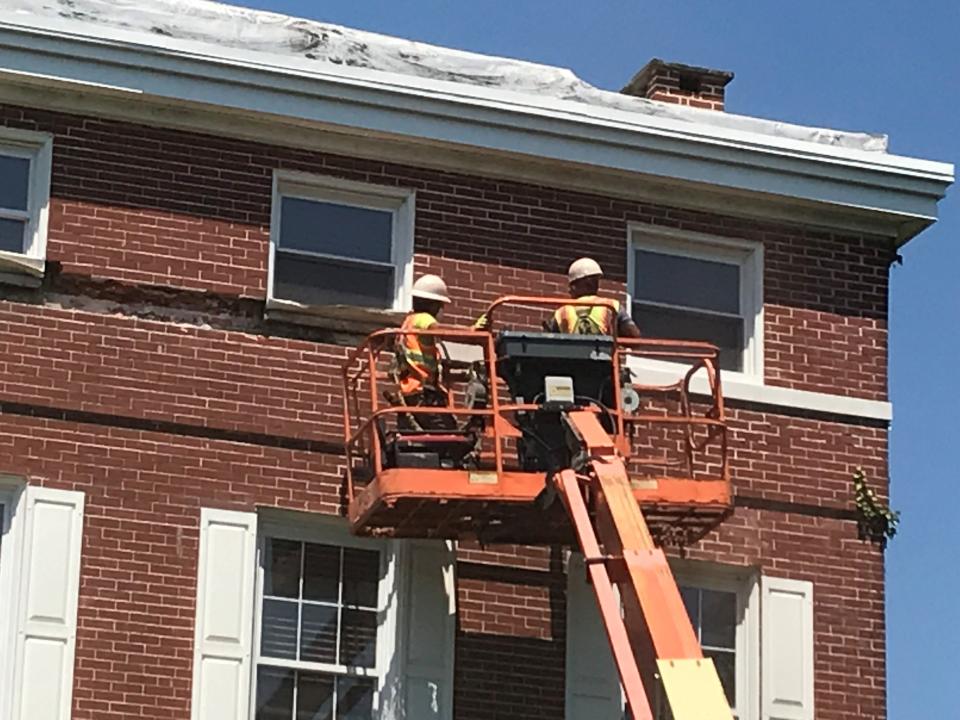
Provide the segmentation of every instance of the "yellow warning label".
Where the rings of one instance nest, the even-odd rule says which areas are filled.
[[[497,484],[498,479],[497,477],[497,473],[492,471],[470,471],[468,477],[469,484]]]

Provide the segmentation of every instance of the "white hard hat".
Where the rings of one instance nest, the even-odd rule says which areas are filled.
[[[432,274],[426,274],[417,279],[413,285],[412,292],[413,297],[437,301],[444,303],[449,303],[448,290],[446,284],[439,276]]]
[[[594,260],[588,257],[584,257],[573,262],[568,269],[568,282],[572,283],[578,280],[588,277],[596,276],[603,277],[603,272],[601,266]]]

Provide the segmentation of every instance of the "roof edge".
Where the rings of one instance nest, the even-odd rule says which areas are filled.
[[[455,84],[381,73],[323,73],[312,67],[276,67],[237,51],[214,57],[205,52],[146,45],[137,37],[91,38],[50,29],[0,22],[0,45],[7,49],[4,62],[9,77],[32,83],[84,87],[91,92],[148,96],[167,102],[202,103],[245,111],[305,121],[559,160],[718,186],[740,191],[764,193],[903,216],[905,222],[928,224],[936,218],[936,202],[954,180],[952,164],[838,147],[596,107],[557,98],[532,105],[531,97],[498,89],[449,87]]]

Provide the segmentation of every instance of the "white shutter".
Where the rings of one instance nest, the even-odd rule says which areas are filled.
[[[566,670],[565,720],[619,720],[622,716],[622,697],[618,674],[593,590],[586,578],[586,572],[582,554],[571,552],[567,573]]]
[[[81,555],[84,493],[29,486],[26,491],[24,538],[19,595],[15,669],[14,716],[15,720],[68,720],[71,716],[74,658]]]
[[[450,542],[411,542],[407,548],[406,586],[406,632],[402,645],[404,656],[402,685],[404,697],[404,717],[410,720],[451,720],[453,707],[453,679],[456,623],[456,592],[454,574],[455,557]]]
[[[191,718],[195,720],[245,720],[248,716],[251,668],[251,652],[255,588],[254,588],[257,514],[204,508],[201,510]]]
[[[809,582],[768,577],[761,577],[762,647],[761,651],[762,671],[762,720],[814,720],[813,595],[813,584]]]

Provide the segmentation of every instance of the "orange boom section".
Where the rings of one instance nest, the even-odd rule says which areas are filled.
[[[529,329],[539,315],[563,305],[606,305],[598,298],[578,300],[516,296],[499,299],[488,311],[489,318],[511,326],[489,331],[385,329],[374,333],[349,356],[343,371],[347,510],[354,533],[384,536],[479,540],[483,543],[566,544],[581,549],[610,641],[631,718],[652,718],[652,709],[667,704],[675,720],[731,718],[712,660],[704,659],[660,545],[691,543],[721,522],[731,510],[726,424],[716,348],[706,343],[550,333]],[[412,333],[429,335],[443,351],[444,387],[451,388],[446,405],[408,407],[396,390],[392,355],[398,339]],[[643,381],[652,361],[676,372],[674,381],[659,384]],[[444,431],[425,431],[409,419],[422,414],[445,415]]]

